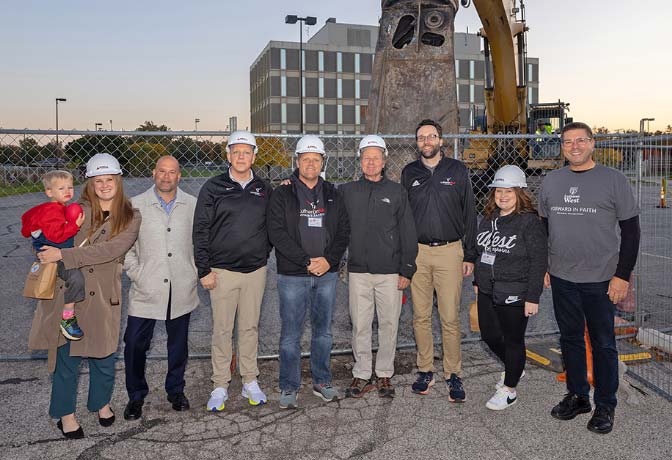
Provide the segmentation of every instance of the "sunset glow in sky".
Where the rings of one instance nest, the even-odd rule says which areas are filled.
[[[332,16],[339,22],[376,25],[380,14],[380,0],[293,1],[249,0],[241,2],[214,0],[149,2],[144,0],[107,2],[71,0],[51,1],[28,0],[16,1],[0,0],[3,19],[0,33],[0,128],[54,129],[54,98],[67,98],[67,102],[58,105],[61,129],[93,129],[97,121],[107,130],[111,119],[115,130],[132,130],[148,119],[176,130],[194,130],[194,118],[200,118],[199,130],[224,130],[230,116],[237,115],[239,128],[249,126],[249,66],[269,40],[298,41],[298,25],[284,25],[285,14],[316,15],[319,23],[308,30],[311,36]],[[641,117],[654,117],[649,128],[663,130],[672,123],[672,65],[670,59],[669,20],[672,16],[672,0],[631,1],[527,0],[528,55],[540,58],[540,101],[570,101],[570,115],[591,125],[619,129],[638,129]],[[474,32],[481,26],[473,6],[459,11],[454,25],[457,32]]]

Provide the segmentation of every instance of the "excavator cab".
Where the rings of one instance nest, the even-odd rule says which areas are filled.
[[[529,142],[529,148],[527,165],[530,170],[542,173],[546,170],[556,169],[563,166],[564,160],[560,147],[560,140],[559,135],[564,125],[572,120],[565,117],[569,109],[569,103],[559,102],[530,104],[528,110],[528,132],[537,134],[539,136]]]

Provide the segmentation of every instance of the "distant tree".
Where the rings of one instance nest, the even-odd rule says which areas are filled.
[[[609,129],[603,126],[601,127],[593,127],[593,133],[596,134],[607,134],[609,133]]]
[[[121,164],[123,169],[129,158],[128,147],[123,137],[119,136],[105,136],[85,135],[66,144],[64,150],[69,159],[76,164],[81,164],[86,162],[92,156],[97,153],[108,153],[114,156]]]
[[[136,177],[146,177],[150,176],[157,160],[162,156],[167,154],[167,149],[163,144],[147,142],[141,140],[130,145],[129,148],[131,154],[127,164],[127,169],[130,175]]]
[[[172,136],[134,136],[132,140],[133,143],[143,141],[155,144],[162,144],[167,148],[170,143],[172,139]],[[170,129],[165,125],[157,125],[151,121],[146,121],[138,127],[135,131],[142,132],[159,132],[161,131],[166,132]]]
[[[273,166],[286,168],[291,166],[292,152],[288,150],[283,140],[275,137],[257,137],[258,150],[256,155],[255,166],[259,171],[264,171],[266,178],[271,180],[272,176],[271,170]]]
[[[13,145],[0,145],[0,164],[4,164],[24,166],[29,164],[26,160],[25,154],[25,150],[19,146]]]
[[[184,166],[187,163],[197,163],[199,160],[198,156],[200,151],[200,148],[196,141],[189,137],[182,136],[175,139],[171,142],[168,148],[168,153],[176,158],[180,164]]]
[[[670,125],[668,124],[665,130],[665,133],[668,134],[672,133],[672,125]]]

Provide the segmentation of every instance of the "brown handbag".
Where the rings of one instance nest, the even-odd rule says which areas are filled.
[[[23,292],[24,297],[47,300],[54,299],[54,294],[57,275],[57,263],[53,262],[47,263],[42,263],[35,261],[32,265],[26,279]]]

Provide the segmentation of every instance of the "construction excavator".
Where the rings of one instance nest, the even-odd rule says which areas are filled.
[[[504,134],[538,134],[539,138],[527,139],[477,139],[469,141],[463,150],[463,161],[472,169],[492,171],[504,164],[515,164],[538,173],[546,170],[560,168],[563,164],[559,138],[547,135],[557,133],[572,119],[568,119],[569,104],[562,102],[528,104],[528,93],[526,35],[525,5],[523,0],[462,0],[462,6],[467,8],[472,1],[483,26],[478,32],[483,40],[483,50],[485,61],[485,115],[480,117],[475,115],[471,133]]]

